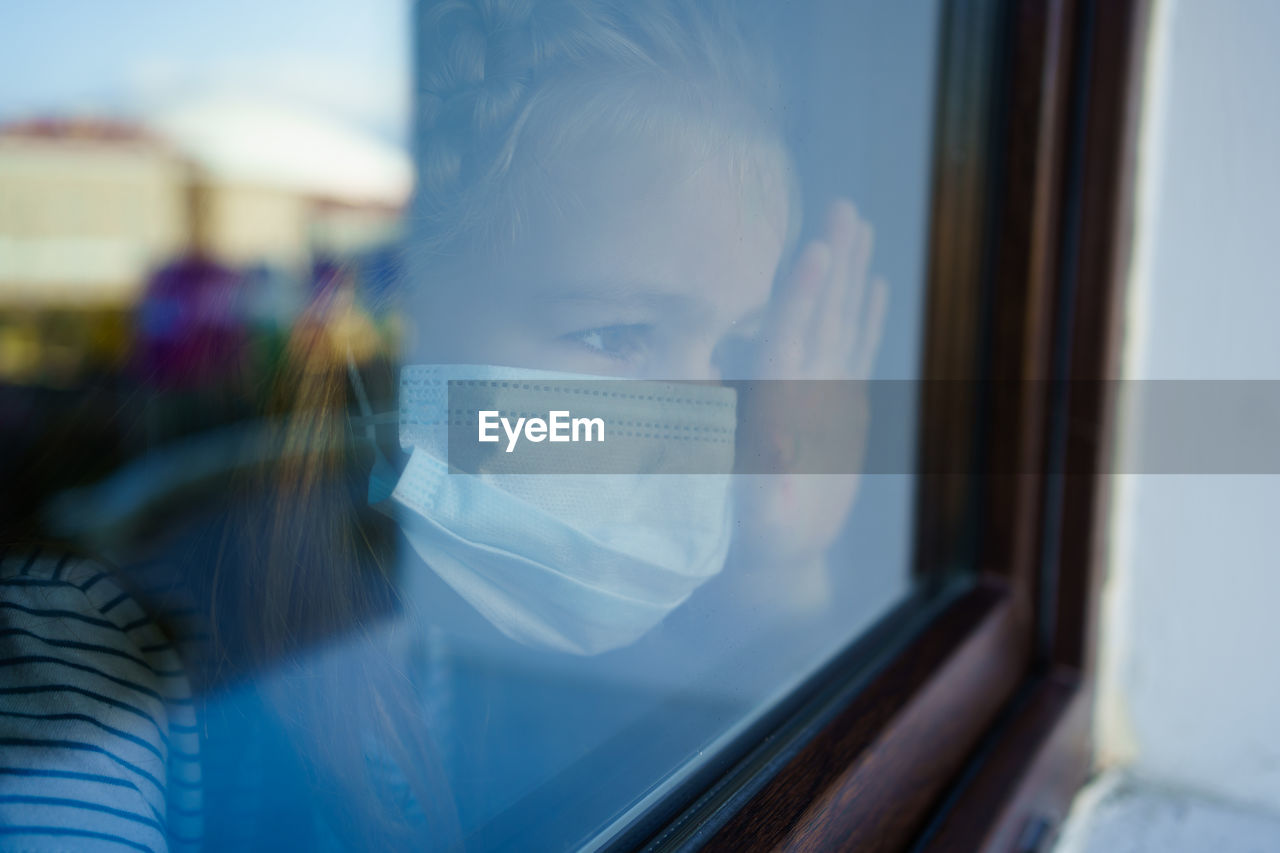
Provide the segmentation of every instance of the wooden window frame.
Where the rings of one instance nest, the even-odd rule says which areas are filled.
[[[1107,500],[1114,383],[1091,381],[1115,376],[1123,279],[1128,259],[1132,166],[1149,0],[945,0],[942,26],[930,233],[930,259],[915,567],[926,597],[908,602],[826,669],[812,693],[729,771],[704,782],[700,795],[661,825],[635,828],[610,846],[655,850],[1038,850],[1052,835],[1089,771],[1094,638]],[[974,568],[966,584],[940,569],[959,563]]]

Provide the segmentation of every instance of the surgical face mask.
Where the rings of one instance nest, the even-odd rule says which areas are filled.
[[[610,424],[646,423],[647,430],[630,430],[618,450],[625,453],[627,473],[556,473],[450,472],[448,462],[449,380],[472,380],[485,390],[488,408],[518,412],[530,406],[529,379],[551,399],[565,400],[563,380],[601,380],[597,377],[492,366],[442,365],[405,367],[400,380],[400,442],[411,458],[381,507],[393,515],[421,560],[500,631],[523,644],[581,655],[596,654],[633,643],[723,567],[732,531],[731,481],[727,474],[668,473],[689,457],[688,434],[717,437],[692,451],[715,456],[701,461],[700,470],[731,471],[736,409],[733,389],[693,384],[618,380],[622,393],[592,401],[591,414]],[[430,602],[418,602],[418,606],[430,614]],[[510,458],[496,452],[495,464]]]

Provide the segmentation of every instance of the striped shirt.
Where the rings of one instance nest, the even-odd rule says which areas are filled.
[[[0,848],[36,851],[64,850],[145,851],[191,850],[201,847],[203,808],[199,734],[190,686],[178,653],[159,628],[99,564],[35,551],[6,554],[0,561]]]

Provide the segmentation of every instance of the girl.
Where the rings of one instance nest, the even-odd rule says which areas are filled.
[[[736,18],[716,4],[624,0],[438,0],[417,9],[416,139],[419,185],[410,218],[400,310],[410,327],[393,359],[370,352],[349,336],[350,292],[328,289],[297,325],[276,397],[285,426],[271,437],[272,458],[221,511],[223,534],[167,542],[208,615],[211,639],[197,668],[164,631],[165,620],[129,579],[96,564],[23,551],[5,559],[0,660],[9,676],[0,697],[0,830],[26,849],[58,849],[71,843],[131,848],[272,846],[447,849],[461,844],[478,817],[445,777],[473,745],[442,720],[466,705],[443,709],[422,660],[433,655],[431,625],[455,613],[467,630],[587,658],[634,643],[726,564],[727,516],[709,509],[723,494],[668,488],[650,493],[641,509],[606,478],[583,494],[476,478],[502,487],[441,500],[441,490],[471,488],[431,467],[431,439],[405,430],[438,412],[439,399],[413,395],[450,374],[479,381],[594,376],[651,379],[866,377],[876,349],[886,302],[885,286],[868,278],[872,231],[847,201],[833,203],[823,235],[790,259],[799,228],[794,176],[782,138],[777,87]],[[784,566],[798,587],[823,576],[823,559],[853,500],[856,477],[757,479],[738,496],[740,537],[729,570]],[[636,547],[601,537],[604,528],[624,539],[639,529],[615,521],[636,512],[650,537]],[[682,412],[729,404],[712,388],[678,400]]]

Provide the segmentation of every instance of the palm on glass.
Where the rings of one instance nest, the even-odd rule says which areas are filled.
[[[869,414],[863,381],[870,379],[881,338],[889,298],[886,282],[869,274],[875,233],[848,200],[831,204],[823,237],[806,244],[791,272],[775,287],[767,323],[761,335],[754,376],[762,379],[859,381],[834,394],[817,382],[768,382],[751,384],[741,400],[741,453],[753,456],[752,470],[768,469],[771,475],[738,477],[739,534],[735,543],[735,562],[762,580],[761,592],[801,609],[821,606],[826,600],[829,580],[826,555],[843,527],[857,493],[859,477],[856,473],[812,474],[827,469],[822,458],[838,441],[842,459],[862,459]],[[787,576],[788,582],[779,590],[776,577]]]

